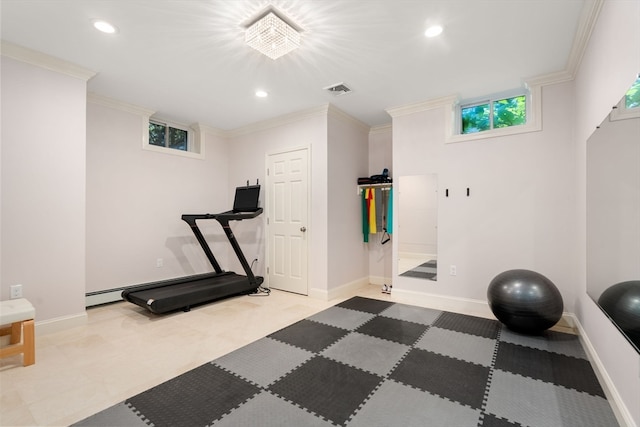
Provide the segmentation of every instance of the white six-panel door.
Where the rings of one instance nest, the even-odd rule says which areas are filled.
[[[267,274],[269,287],[306,295],[308,294],[308,280],[307,276],[308,260],[308,239],[309,233],[308,226],[308,149],[305,148],[291,151],[269,155],[267,161],[267,205],[268,267]]]

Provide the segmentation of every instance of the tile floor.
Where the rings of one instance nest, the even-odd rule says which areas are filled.
[[[318,312],[354,295],[393,300],[393,296],[380,293],[380,287],[371,285],[338,300],[322,301],[294,294],[274,290],[270,296],[243,296],[220,301],[183,312],[166,315],[154,315],[133,304],[122,302],[89,309],[87,324],[70,329],[36,337],[36,365],[22,367],[21,355],[0,359],[0,426],[65,426],[82,419],[138,393]]]

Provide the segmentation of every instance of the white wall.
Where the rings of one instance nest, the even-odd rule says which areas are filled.
[[[605,1],[575,79],[576,134],[579,184],[577,188],[580,211],[576,218],[580,232],[579,236],[580,262],[577,284],[578,300],[575,311],[609,378],[615,386],[620,399],[626,404],[628,418],[636,425],[640,424],[640,356],[622,336],[586,293],[586,146],[588,138],[635,79],[640,69],[640,1]]]
[[[0,298],[9,299],[10,285],[22,283],[24,296],[36,307],[36,321],[84,315],[85,263],[85,179],[86,79],[75,77],[38,67],[3,56],[1,66],[2,140],[1,214],[2,262]]]
[[[285,151],[294,148],[308,147],[310,151],[311,200],[310,221],[307,233],[309,240],[309,259],[308,272],[310,293],[316,291],[325,294],[327,287],[327,268],[328,264],[327,229],[327,106],[257,124],[229,137],[229,189],[245,184],[248,178],[254,184],[256,177],[264,185],[267,155]],[[254,273],[263,276],[265,271],[265,246],[266,216],[262,215],[250,221],[242,221],[232,227],[249,262],[256,256],[260,261],[254,268]],[[231,256],[230,263],[237,271],[240,265]],[[262,207],[265,199],[263,186],[261,197]]]
[[[543,88],[543,131],[451,144],[445,143],[445,107],[440,107],[393,117],[393,157],[395,177],[433,173],[438,173],[438,255],[439,273],[437,282],[394,276],[394,288],[410,292],[423,292],[450,297],[486,301],[486,290],[491,279],[501,272],[509,269],[522,268],[538,271],[553,281],[562,293],[566,311],[573,311],[576,296],[575,285],[577,264],[576,229],[574,225],[577,209],[575,194],[576,180],[575,148],[572,137],[572,84],[561,84]],[[449,265],[457,265],[457,276],[448,276]],[[470,190],[470,197],[465,196],[467,186]],[[445,189],[449,189],[449,197],[445,197]]]
[[[190,158],[141,149],[143,134],[147,129],[147,119],[142,114],[89,101],[87,108],[87,293],[171,278],[214,271],[186,222],[181,220],[181,214],[217,213],[229,209],[227,142],[209,131],[204,133],[205,159]],[[199,221],[199,225],[220,265],[226,265],[229,245],[222,229],[216,221]],[[157,259],[162,259],[164,266],[157,268]]]
[[[369,279],[368,250],[369,244],[363,243],[362,226],[361,200],[356,191],[358,177],[366,176],[368,171],[368,140],[369,128],[340,112],[335,109],[330,109],[328,119],[328,204],[326,208],[328,212],[328,275],[327,290],[330,292],[346,284],[367,284]]]

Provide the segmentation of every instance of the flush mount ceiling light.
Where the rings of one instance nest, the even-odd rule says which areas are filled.
[[[93,23],[94,28],[104,33],[111,34],[113,34],[117,32],[117,28],[113,25],[106,21],[102,20],[94,20]]]
[[[246,27],[245,38],[247,45],[274,60],[290,52],[299,47],[300,43],[300,28],[296,26],[273,7],[269,7],[255,19],[251,21]]]
[[[425,36],[431,38],[431,37],[435,37],[439,35],[443,32],[443,28],[439,25],[435,25],[430,27],[425,31]]]

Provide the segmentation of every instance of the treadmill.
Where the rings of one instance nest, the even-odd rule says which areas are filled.
[[[263,281],[263,277],[254,275],[230,227],[229,222],[255,218],[261,214],[264,210],[258,207],[260,185],[249,185],[236,188],[233,210],[215,214],[185,214],[180,218],[188,224],[216,272],[150,283],[130,288],[122,292],[123,299],[158,314],[179,310],[189,311],[191,307],[197,305],[236,295],[256,293]],[[222,270],[195,221],[214,219],[220,223],[231,245],[243,268],[245,275],[238,274]]]

